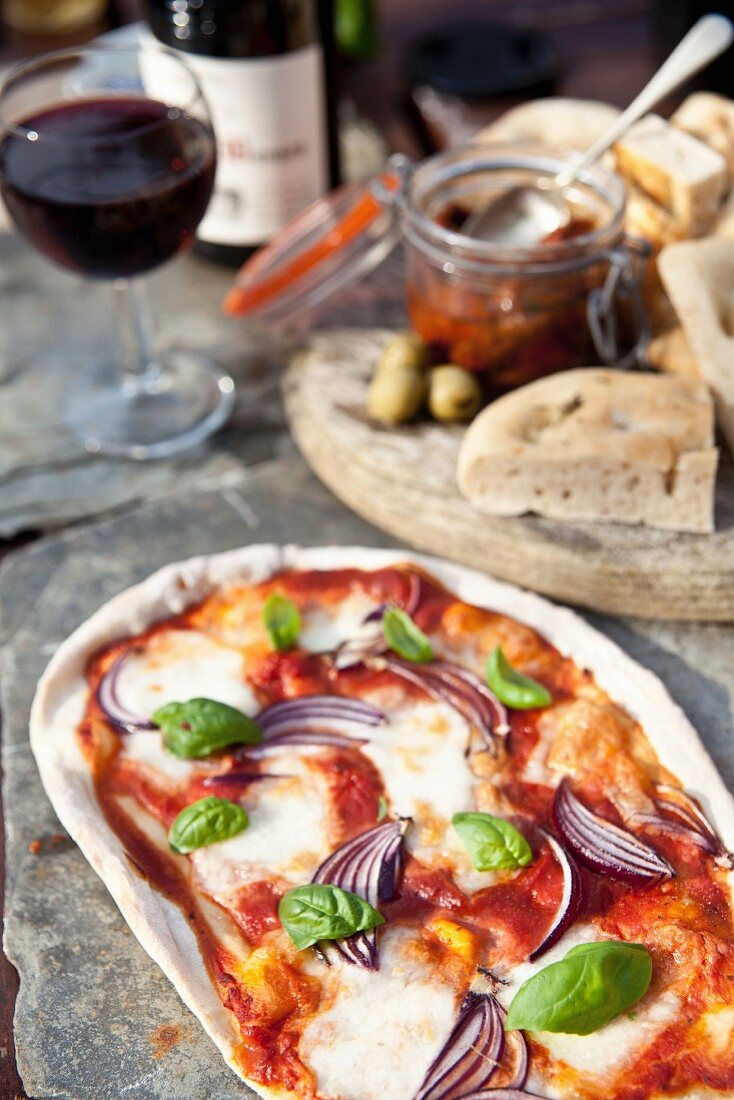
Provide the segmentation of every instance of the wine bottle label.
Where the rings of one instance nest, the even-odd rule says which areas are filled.
[[[220,59],[183,52],[183,59],[197,75],[209,107],[217,141],[217,167],[214,193],[206,214],[197,231],[198,238],[211,243],[238,246],[259,245],[279,231],[297,213],[321,195],[327,188],[328,173],[322,49],[317,43],[283,55],[249,59]],[[165,100],[168,94],[162,77],[169,68],[152,65],[144,71],[146,93]]]

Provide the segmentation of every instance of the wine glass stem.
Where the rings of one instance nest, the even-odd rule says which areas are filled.
[[[131,396],[150,391],[156,387],[161,378],[161,367],[156,356],[154,345],[152,313],[142,279],[116,279],[114,285],[121,345],[120,366],[120,380],[126,392]]]

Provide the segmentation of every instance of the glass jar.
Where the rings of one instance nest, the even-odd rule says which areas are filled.
[[[597,365],[633,366],[649,335],[640,290],[649,248],[645,243],[624,236],[625,188],[619,177],[598,166],[587,168],[566,192],[572,206],[572,238],[550,239],[525,247],[487,243],[464,234],[454,216],[519,183],[531,186],[568,168],[570,161],[540,147],[471,145],[427,159],[416,168],[404,155],[392,156],[386,174],[365,184],[352,184],[313,205],[245,265],[224,304],[225,310],[271,327],[304,325],[338,293],[374,269],[401,238],[406,250],[406,305],[413,330],[429,344],[434,363],[451,362],[482,373],[488,397],[558,370]]]
[[[403,181],[397,205],[407,261],[406,287],[408,312],[413,330],[430,345],[434,362],[451,362],[485,374],[489,390],[501,392],[559,370],[595,364],[631,365],[647,332],[639,288],[648,250],[643,243],[624,237],[625,188],[619,177],[598,166],[586,169],[568,191],[576,234],[562,240],[550,238],[530,246],[500,245],[472,238],[461,233],[461,218],[492,195],[518,185],[536,186],[541,177],[554,177],[570,162],[539,147],[515,146],[472,146],[431,157],[414,170],[403,170]]]

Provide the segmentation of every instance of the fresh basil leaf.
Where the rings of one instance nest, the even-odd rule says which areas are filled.
[[[533,860],[532,850],[526,839],[510,822],[483,812],[466,812],[454,814],[452,823],[471,858],[476,870],[483,871],[505,869],[514,869],[526,866]]]
[[[400,656],[407,660],[419,663],[424,663],[432,660],[434,656],[430,641],[406,612],[401,609],[389,607],[384,611],[382,619],[383,634],[389,647]]]
[[[272,644],[277,651],[286,650],[292,648],[298,640],[301,628],[301,621],[299,612],[295,604],[287,597],[279,593],[272,593],[266,600],[263,607],[263,620]]]
[[[211,796],[200,799],[191,804],[178,814],[171,826],[168,835],[169,844],[175,851],[184,854],[234,836],[246,829],[249,823],[248,815],[243,807],[227,799]]]
[[[503,703],[512,709],[531,709],[549,706],[553,700],[552,696],[545,686],[515,670],[506,659],[500,646],[497,646],[490,655],[486,664],[486,678],[488,686]]]
[[[652,959],[646,948],[640,944],[609,940],[579,945],[568,952],[563,959],[544,968],[522,985],[512,1001],[505,1023],[506,1030],[519,1029],[570,1033],[584,1035],[594,1032],[625,1012],[643,996],[649,987],[652,974]]]
[[[175,755],[184,758],[194,758],[203,757],[234,744],[258,744],[262,739],[262,733],[254,721],[237,709],[212,699],[197,698],[184,702],[172,702],[156,710],[152,717],[153,722],[161,728],[165,747]]]
[[[366,931],[384,923],[384,918],[367,901],[355,894],[332,885],[324,884],[310,884],[294,888],[287,892],[280,901],[278,912],[281,923],[298,949],[302,950],[322,940],[336,940],[345,938],[362,931]]]
[[[388,802],[384,795],[380,795],[378,799],[377,808],[377,821],[380,822],[386,818],[388,814]]]

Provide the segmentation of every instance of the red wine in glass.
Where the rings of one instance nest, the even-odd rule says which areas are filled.
[[[99,97],[61,103],[22,120],[0,142],[0,176],[3,197],[14,222],[35,247],[62,266],[92,278],[113,279],[138,275],[157,267],[191,242],[211,196],[215,169],[215,154],[210,127],[182,110],[144,97]]]
[[[0,191],[15,226],[36,249],[71,273],[111,282],[120,336],[111,327],[91,360],[60,343],[54,347],[48,382],[35,380],[35,389],[58,386],[61,367],[69,371],[69,384],[62,384],[60,414],[68,429],[92,453],[140,459],[168,457],[201,443],[223,424],[235,405],[235,383],[204,348],[180,343],[160,349],[154,339],[150,295],[141,276],[166,262],[191,242],[213,191],[216,151],[210,112],[195,74],[177,55],[150,41],[130,47],[83,46],[32,58],[10,69],[0,83]],[[80,324],[86,318],[81,303]]]

